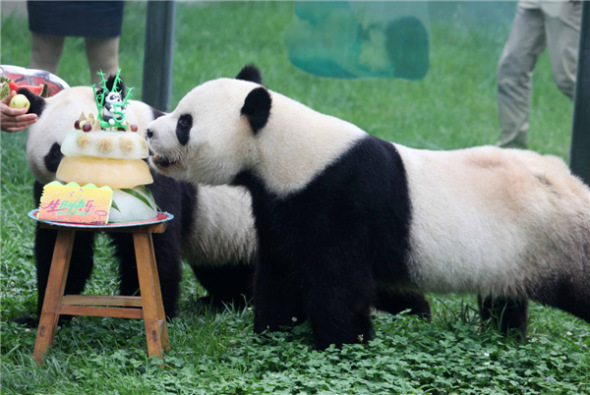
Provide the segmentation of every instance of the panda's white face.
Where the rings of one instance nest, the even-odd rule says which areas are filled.
[[[256,162],[255,138],[247,119],[239,113],[249,92],[260,85],[246,81],[227,79],[219,79],[208,82],[196,87],[183,98],[173,112],[152,122],[148,127],[148,142],[151,153],[150,164],[164,174],[184,181],[214,185],[231,183],[238,173],[249,168],[251,164]]]
[[[105,99],[106,102],[111,104],[115,103],[119,103],[123,101],[120,93],[116,92],[109,92]]]

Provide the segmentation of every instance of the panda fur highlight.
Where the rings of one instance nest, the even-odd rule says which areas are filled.
[[[532,152],[485,147],[439,152],[413,149],[374,138],[350,123],[320,113],[254,82],[221,78],[197,86],[183,98],[174,112],[149,124],[148,143],[154,154],[149,160],[161,173],[192,183],[244,185],[251,191],[259,249],[255,282],[255,331],[276,330],[290,323],[292,317],[308,317],[311,322],[317,348],[370,339],[369,305],[383,292],[453,292],[478,294],[482,317],[500,317],[504,306],[508,308],[501,324],[504,331],[515,328],[525,334],[528,298],[565,310],[590,322],[590,191],[558,158],[542,156]],[[194,121],[187,144],[181,145],[175,137],[177,118],[189,114]]]
[[[210,300],[219,304],[235,301],[242,304],[251,294],[253,266],[252,261],[256,247],[256,239],[253,227],[250,196],[244,188],[223,186],[202,188],[174,180],[153,171],[154,183],[149,186],[159,207],[175,216],[163,234],[154,234],[153,238],[165,310],[168,317],[175,317],[181,277],[181,259],[185,258],[193,270],[197,278],[208,292]],[[44,185],[56,179],[56,170],[63,156],[60,150],[62,140],[73,127],[75,121],[82,112],[88,114],[97,112],[92,87],[72,87],[46,99],[35,96],[30,99],[39,116],[38,121],[29,127],[26,152],[29,166],[36,179],[34,190],[35,201],[38,205]],[[93,232],[81,232],[77,235],[71,259],[77,264],[71,266],[66,287],[66,294],[80,294],[92,272],[94,236]],[[110,237],[120,264],[120,294],[134,294],[138,288],[133,242],[129,234],[111,233]],[[38,313],[41,309],[57,232],[37,227],[35,237],[35,250],[37,270]],[[138,125],[138,133],[145,133],[148,122],[164,114],[142,102],[131,100],[127,108],[127,120]],[[26,317],[17,320],[27,323],[32,323],[30,318]]]

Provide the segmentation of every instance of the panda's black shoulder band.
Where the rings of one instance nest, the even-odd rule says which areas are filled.
[[[17,91],[18,94],[22,94],[26,96],[30,103],[30,106],[27,113],[34,113],[39,117],[44,109],[46,104],[45,99],[33,93],[27,88],[19,88]]]
[[[254,133],[257,132],[265,126],[270,116],[271,102],[271,96],[267,89],[260,87],[252,90],[248,95],[241,110],[241,114],[247,117]]]

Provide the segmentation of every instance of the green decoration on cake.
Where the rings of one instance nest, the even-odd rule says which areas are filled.
[[[98,120],[102,129],[127,130],[127,123],[125,119],[126,110],[133,88],[128,89],[126,97],[123,99],[122,95],[123,89],[120,88],[122,81],[120,77],[120,68],[117,72],[111,88],[109,91],[104,74],[101,70],[98,74],[101,78],[102,90],[97,93],[95,84],[92,86],[98,110]]]

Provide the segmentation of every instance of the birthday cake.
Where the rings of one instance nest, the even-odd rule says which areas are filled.
[[[144,186],[153,183],[149,167],[143,159],[148,157],[147,142],[138,132],[137,126],[129,123],[125,118],[127,105],[131,90],[124,97],[124,87],[118,72],[112,83],[107,84],[102,74],[102,88],[98,92],[93,85],[98,114],[81,114],[73,128],[66,136],[61,145],[61,151],[64,156],[57,170],[56,176],[58,180],[69,185],[76,184],[93,188],[109,187],[112,191],[112,202],[108,215],[108,222],[128,222],[146,220],[157,217],[157,207],[151,192]]]

